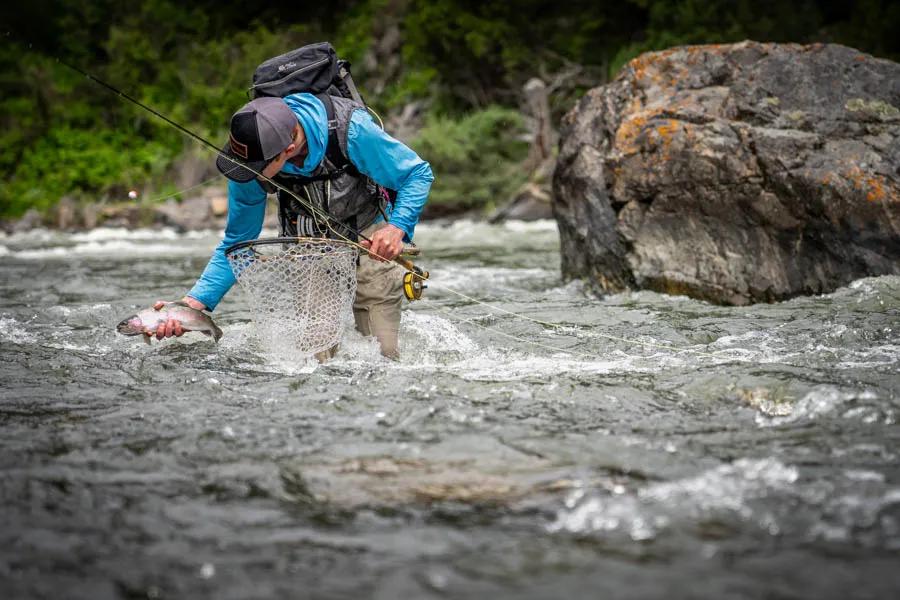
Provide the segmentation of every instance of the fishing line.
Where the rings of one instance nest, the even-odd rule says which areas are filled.
[[[147,203],[157,203],[186,193],[190,191],[209,184],[219,179],[222,175],[216,175],[216,176],[187,188],[162,197],[146,200]]]
[[[259,178],[295,199],[312,214],[322,217],[329,231],[340,239],[379,259],[390,262],[387,258],[374,253],[354,240],[334,229],[333,224],[337,224],[362,239],[371,243],[370,239],[349,225],[338,220],[326,211],[303,199],[298,195],[259,172],[225,154],[222,149],[173,120],[132,96],[84,70],[63,60],[56,56],[44,53],[58,63],[85,77],[120,97],[138,106],[162,120],[194,140],[211,149],[218,155],[224,157],[238,168],[247,169]],[[452,288],[429,281],[431,284],[469,301],[509,315],[553,329],[560,330],[570,326],[561,325],[544,321],[505,309],[472,297]],[[605,334],[589,332],[591,335],[628,344],[662,349],[674,352],[684,351],[717,359],[716,355],[689,348],[683,348],[631,339]],[[481,327],[515,340],[559,351],[567,351],[517,337],[477,324]],[[392,262],[397,262],[416,277],[423,281],[427,278],[416,272],[412,262],[398,257]],[[37,51],[28,43],[28,50]],[[11,37],[8,30],[6,36]]]

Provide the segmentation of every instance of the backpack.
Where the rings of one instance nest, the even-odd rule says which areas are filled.
[[[349,71],[350,63],[337,58],[335,50],[328,41],[302,47],[264,61],[255,70],[253,76],[253,84],[247,92],[253,99],[266,96],[284,97],[293,93],[304,92],[315,94],[337,95],[352,99],[365,105],[354,85]]]
[[[283,97],[296,93],[304,92],[316,95],[325,106],[329,127],[326,156],[340,173],[347,172],[356,176],[361,175],[340,148],[334,124],[334,109],[330,96],[339,96],[354,100],[369,110],[354,83],[350,71],[350,63],[337,57],[335,50],[329,42],[321,42],[304,46],[281,55],[266,60],[255,69],[248,95],[251,99],[268,96]],[[391,204],[396,197],[396,191],[387,189],[369,180],[374,195],[385,199]]]

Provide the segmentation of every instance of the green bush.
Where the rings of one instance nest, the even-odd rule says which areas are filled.
[[[435,174],[435,180],[428,203],[435,206],[464,209],[484,206],[486,211],[509,199],[528,178],[520,165],[528,153],[528,145],[523,139],[524,130],[521,115],[516,111],[492,105],[484,110],[471,113],[459,119],[443,116],[432,116],[411,144],[422,157],[429,161]]]

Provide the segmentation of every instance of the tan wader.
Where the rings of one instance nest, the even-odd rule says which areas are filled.
[[[396,263],[378,261],[361,252],[357,272],[357,287],[353,310],[357,330],[364,336],[375,336],[380,344],[382,355],[392,359],[399,359],[399,332],[401,305],[403,297],[403,277],[405,270]],[[324,362],[335,355],[338,349],[338,344],[331,348],[315,355],[319,362]],[[382,222],[370,226],[361,232],[367,237],[387,224]]]

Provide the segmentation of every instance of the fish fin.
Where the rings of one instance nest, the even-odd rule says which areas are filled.
[[[143,334],[143,338],[144,342],[148,345],[151,345],[151,341],[150,340],[151,336],[149,333],[145,333]]]

